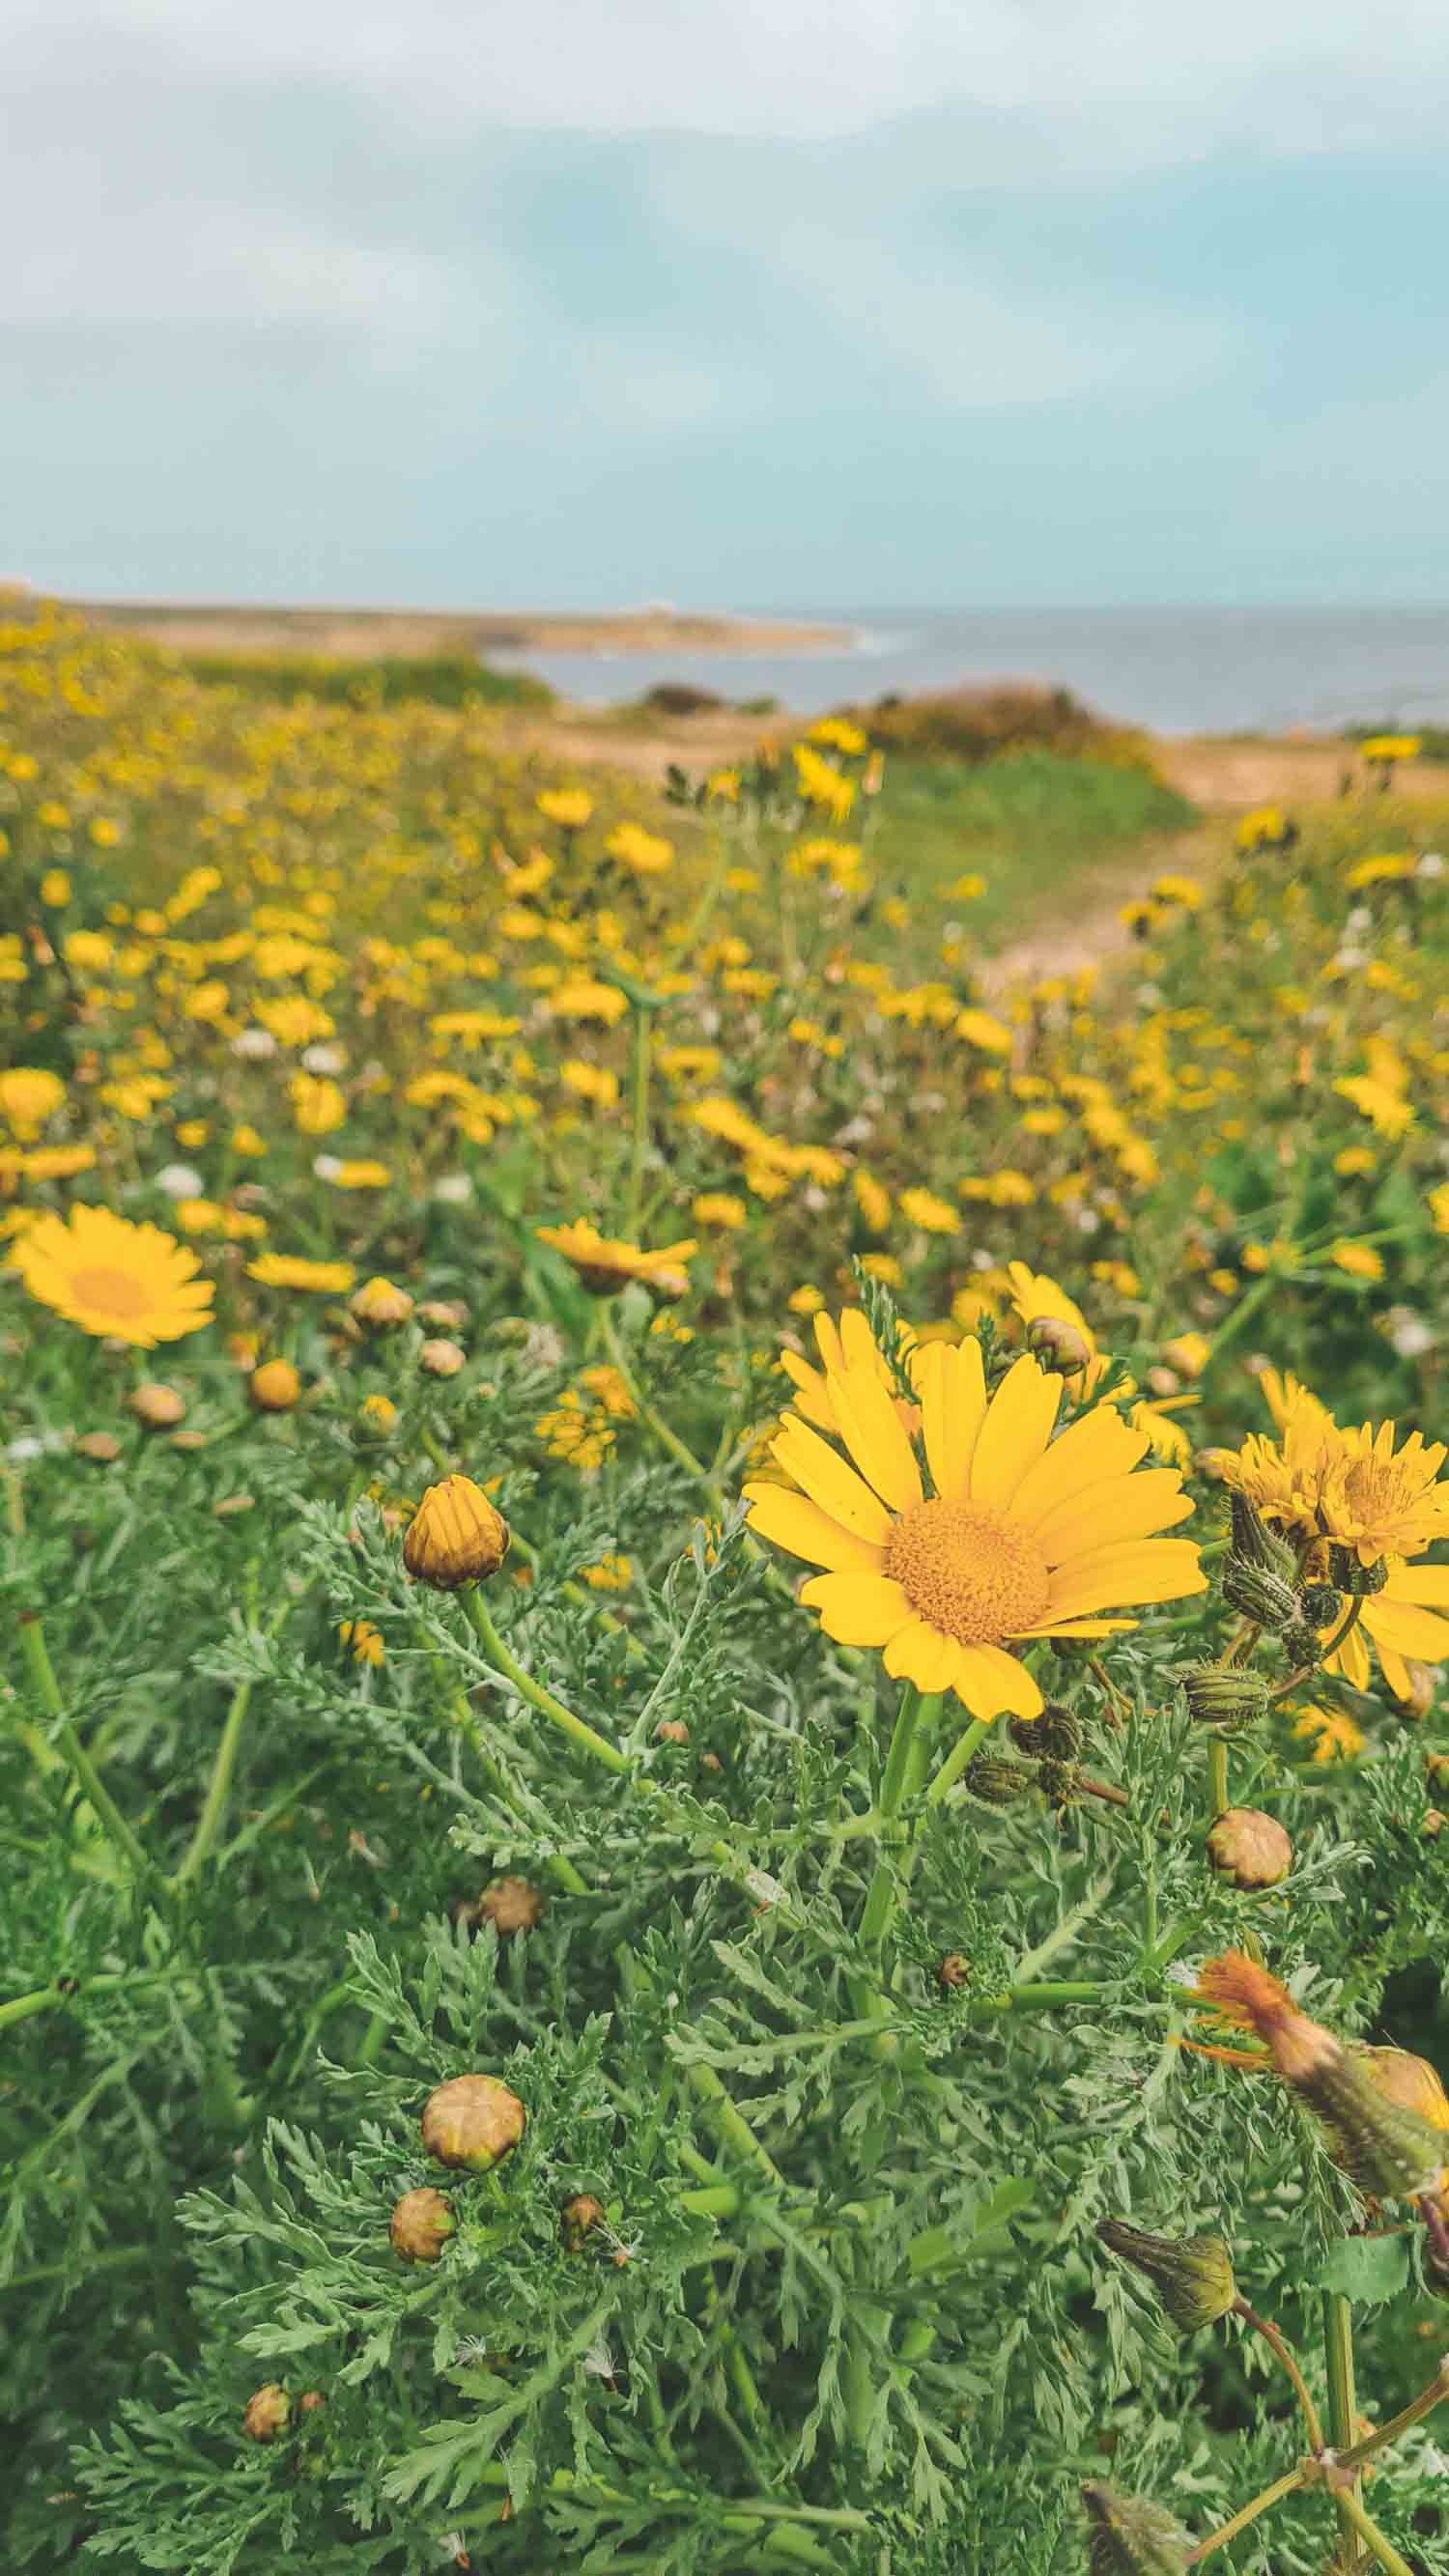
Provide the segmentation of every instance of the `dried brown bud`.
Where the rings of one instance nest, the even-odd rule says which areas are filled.
[[[587,2235],[605,2220],[605,2211],[599,2200],[589,2193],[573,2196],[562,2208],[560,2223],[561,2237],[567,2251],[574,2254],[581,2252]]]
[[[419,1364],[428,1373],[440,1378],[451,1378],[465,1366],[466,1354],[458,1343],[450,1339],[429,1339],[422,1344],[419,1353]]]
[[[503,1563],[511,1541],[507,1523],[479,1487],[465,1475],[456,1474],[427,1489],[410,1524],[403,1545],[403,1562],[410,1575],[439,1589],[454,1590],[493,1575]]]
[[[260,1365],[251,1375],[248,1390],[251,1402],[260,1410],[270,1412],[285,1412],[295,1407],[301,1392],[301,1378],[293,1364],[283,1359],[276,1359]]]
[[[687,1744],[690,1739],[688,1726],[684,1721],[677,1719],[661,1719],[654,1730],[655,1740],[680,1745]]]
[[[291,2405],[285,2389],[278,2383],[268,2383],[256,2391],[247,2404],[243,2418],[242,2431],[247,2438],[258,2443],[267,2443],[275,2439],[288,2428],[291,2418]]]
[[[128,1410],[149,1429],[171,1428],[183,1421],[186,1411],[185,1400],[177,1390],[163,1383],[147,1381],[136,1387],[128,1399]]]
[[[438,2260],[457,2223],[451,2203],[445,2194],[432,2187],[417,2187],[400,2196],[389,2217],[389,2237],[394,2251],[409,2262],[430,2262]]]
[[[1426,1811],[1422,1825],[1422,1833],[1426,1838],[1437,1839],[1444,1830],[1446,1820],[1443,1811],[1431,1807]]]
[[[524,2133],[527,2115],[523,2103],[503,2083],[487,2075],[465,2074],[441,2084],[430,2095],[421,2116],[422,2145],[427,2152],[445,2165],[485,2172],[499,2163],[518,2145]]]
[[[953,1952],[946,1955],[940,1962],[936,1972],[938,1981],[942,1988],[948,1991],[963,1988],[969,1981],[971,1972],[969,1960],[962,1954]]]
[[[1275,1886],[1288,1875],[1293,1863],[1293,1849],[1289,1836],[1276,1819],[1261,1811],[1231,1807],[1217,1818],[1205,1840],[1211,1866],[1221,1874],[1231,1877],[1240,1889],[1249,1890]]]
[[[326,2406],[326,2399],[323,2393],[317,2390],[310,2390],[303,2393],[297,2401],[297,2412],[302,2415],[309,2415],[320,2411]]]
[[[542,1893],[518,1876],[505,1876],[489,1885],[477,1899],[461,1904],[454,1909],[454,1921],[474,1931],[485,1922],[491,1922],[500,1940],[536,1927],[545,1909]]]

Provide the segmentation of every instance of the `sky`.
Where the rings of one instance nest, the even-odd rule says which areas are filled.
[[[0,573],[76,596],[590,608],[657,600],[747,609],[1449,600],[1448,13],[1441,0],[1216,0],[1212,9],[1141,0],[409,0],[5,0],[7,143],[0,165]]]

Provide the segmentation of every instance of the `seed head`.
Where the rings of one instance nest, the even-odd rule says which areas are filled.
[[[518,1876],[505,1876],[489,1885],[476,1900],[469,1901],[455,1909],[454,1920],[470,1930],[476,1930],[485,1922],[491,1922],[500,1940],[537,1927],[545,1909],[542,1893]]]
[[[958,1990],[969,1982],[971,1972],[969,1960],[960,1952],[951,1952],[942,1959],[937,1969],[938,1982],[945,1991]]]
[[[1387,1557],[1381,1557],[1366,1565],[1361,1562],[1356,1548],[1335,1543],[1330,1545],[1328,1552],[1329,1579],[1337,1591],[1351,1598],[1372,1597],[1383,1590],[1388,1580],[1389,1566]]]
[[[1222,2239],[1214,2236],[1177,2240],[1139,2231],[1124,2220],[1108,2219],[1099,2222],[1097,2233],[1103,2244],[1154,2282],[1165,2315],[1186,2335],[1215,2322],[1232,2308],[1238,2294],[1228,2247]]]
[[[1048,1315],[1038,1316],[1029,1326],[1026,1335],[1027,1347],[1046,1369],[1067,1379],[1081,1374],[1088,1366],[1093,1356],[1091,1348],[1081,1330],[1066,1319]]]
[[[1225,1727],[1239,1727],[1263,1715],[1267,1705],[1267,1680],[1255,1668],[1202,1664],[1189,1667],[1181,1677],[1190,1716],[1197,1722]]]
[[[389,2237],[394,2251],[409,2262],[432,2262],[438,2260],[457,2223],[449,2198],[433,2187],[418,2187],[402,2195],[394,2205],[389,2217]]]
[[[476,1484],[465,1475],[455,1474],[426,1490],[405,1536],[402,1561],[410,1575],[439,1589],[451,1591],[493,1575],[505,1561],[511,1538],[506,1521]]]
[[[972,1796],[989,1805],[1003,1806],[1015,1803],[1030,1793],[1035,1786],[1034,1775],[1026,1766],[1004,1760],[984,1752],[978,1752],[969,1763],[965,1775],[965,1785]]]
[[[1226,1562],[1222,1578],[1222,1590],[1225,1601],[1256,1626],[1276,1632],[1290,1625],[1299,1616],[1298,1598],[1290,1582],[1273,1570],[1246,1563],[1230,1555]]]
[[[428,1373],[440,1378],[448,1378],[457,1374],[465,1365],[466,1354],[457,1342],[449,1338],[437,1338],[424,1341],[418,1353],[420,1366]]]
[[[465,2074],[441,2084],[430,2095],[420,2118],[423,2149],[446,2166],[484,2172],[498,2164],[518,2145],[525,2131],[527,2114],[521,2101],[501,2081],[483,2074]]]
[[[1048,1703],[1037,1718],[1029,1719],[1017,1717],[1009,1721],[1008,1731],[1013,1744],[1029,1755],[1067,1762],[1073,1761],[1081,1751],[1083,1740],[1082,1725],[1074,1713],[1057,1703]]]
[[[136,1387],[128,1400],[129,1411],[146,1427],[152,1429],[171,1428],[183,1422],[186,1411],[185,1400],[177,1390],[163,1383],[147,1381]]]
[[[1231,1555],[1240,1565],[1274,1573],[1290,1585],[1296,1577],[1297,1560],[1291,1547],[1267,1525],[1251,1500],[1240,1492],[1233,1491],[1230,1502]]]

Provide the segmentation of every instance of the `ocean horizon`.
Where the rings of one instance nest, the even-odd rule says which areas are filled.
[[[792,712],[811,717],[842,704],[1012,679],[1066,687],[1106,717],[1167,734],[1310,731],[1332,733],[1356,722],[1449,723],[1449,609],[1448,605],[1404,607],[987,609],[953,612],[877,608],[838,612],[805,605],[776,613],[797,622],[839,625],[846,639],[835,649],[767,652],[528,651],[488,656],[499,666],[533,671],[571,701],[598,706],[633,700],[666,681],[689,683],[733,700],[773,699]]]

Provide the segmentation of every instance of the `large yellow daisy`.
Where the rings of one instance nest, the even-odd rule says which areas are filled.
[[[91,1335],[119,1338],[143,1349],[186,1336],[211,1321],[212,1283],[200,1275],[197,1256],[152,1223],[134,1224],[105,1209],[78,1205],[71,1209],[68,1222],[51,1213],[41,1217],[17,1244],[10,1258],[31,1294]]]
[[[843,1317],[840,1336],[822,1331],[823,1386],[805,1385],[770,1447],[789,1485],[758,1481],[744,1488],[754,1530],[823,1571],[806,1582],[800,1596],[838,1643],[881,1648],[887,1672],[931,1694],[953,1689],[975,1718],[1041,1713],[1042,1693],[1012,1648],[1052,1636],[1099,1638],[1135,1622],[1109,1613],[1204,1590],[1195,1544],[1160,1536],[1192,1511],[1175,1469],[1134,1472],[1148,1447],[1148,1437],[1108,1404],[1084,1409],[1054,1438],[1063,1382],[1025,1354],[988,1397],[978,1341],[916,1344],[906,1362],[918,1403],[918,1433],[878,1357],[865,1355],[859,1328]]]

